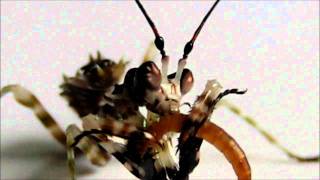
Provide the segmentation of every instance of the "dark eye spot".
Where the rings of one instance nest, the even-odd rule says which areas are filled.
[[[183,95],[189,92],[191,89],[193,85],[194,80],[192,72],[188,69],[184,69],[182,73],[181,79],[180,82],[180,88],[181,92]]]
[[[135,74],[136,76],[137,68],[133,68],[129,70],[126,74],[124,80],[124,84],[127,89],[131,92],[132,91],[133,93],[133,88],[136,86],[134,80]]]
[[[140,86],[143,86],[149,89],[154,90],[159,90],[161,82],[161,73],[156,64],[151,61],[149,61],[144,63],[138,68],[136,76],[137,80],[138,81]]]

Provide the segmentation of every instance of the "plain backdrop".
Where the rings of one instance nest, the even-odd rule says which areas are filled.
[[[208,79],[217,79],[226,88],[248,88],[248,93],[242,96],[230,96],[226,98],[240,106],[246,113],[257,119],[259,124],[278,138],[281,143],[301,155],[319,155],[319,1],[305,1],[222,1],[208,20],[199,36],[189,57],[187,67],[193,71],[195,82],[193,90],[183,98],[183,102],[193,102],[195,97],[201,93]],[[1,87],[8,84],[17,83],[32,90],[64,129],[71,123],[81,124],[80,120],[59,95],[59,85],[62,81],[62,74],[73,75],[78,68],[88,61],[88,55],[100,50],[104,56],[117,61],[123,56],[130,60],[130,67],[138,66],[148,45],[154,38],[152,31],[136,5],[133,1],[114,2],[110,1],[93,2],[85,1],[44,1],[1,1]],[[49,134],[36,119],[31,111],[18,105],[10,94],[1,99],[1,179],[67,179],[66,152]],[[223,128],[237,140],[247,154],[251,166],[254,179],[319,179],[319,163],[302,164],[288,159],[285,155],[271,145],[258,133],[233,114],[221,108],[213,114],[213,121]],[[175,72],[178,60],[182,55],[184,45],[190,38],[213,2],[205,1],[142,1],[165,41],[165,49],[171,58],[170,71]],[[191,175],[192,179],[226,179],[235,178],[232,168],[225,158],[214,148],[206,143],[202,146],[200,164]],[[100,168],[93,166],[83,157],[77,160],[77,175],[83,179],[135,179],[117,160],[112,159],[106,167]],[[160,66],[159,55],[155,61]]]

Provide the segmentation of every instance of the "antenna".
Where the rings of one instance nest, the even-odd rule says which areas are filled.
[[[160,52],[163,58],[164,56],[165,58],[166,54],[164,50],[164,39],[160,36],[156,27],[151,19],[144,8],[139,0],[135,0],[135,1],[137,4],[139,8],[142,12],[149,24],[152,29],[153,32],[156,38],[155,38],[154,42],[157,48]]]
[[[162,82],[166,82],[168,81],[167,76],[168,67],[169,63],[169,58],[166,54],[164,50],[164,41],[163,37],[160,36],[156,27],[151,19],[144,8],[139,0],[135,0],[139,8],[142,12],[149,24],[152,29],[153,32],[155,36],[155,38],[154,42],[157,48],[160,52],[162,56],[161,63],[162,61],[162,72],[161,74],[162,78]]]
[[[175,80],[176,82],[180,82],[181,76],[184,68],[186,64],[186,60],[193,47],[193,45],[201,30],[206,21],[210,15],[211,13],[217,5],[218,4],[220,0],[217,0],[212,6],[203,19],[201,23],[195,32],[192,38],[189,42],[187,42],[184,48],[184,53],[182,59],[179,60],[178,65],[177,74],[176,72]]]
[[[183,60],[184,58],[185,60],[188,56],[188,55],[191,51],[193,47],[193,45],[201,30],[206,21],[210,15],[211,13],[217,5],[218,4],[220,0],[217,0],[212,6],[203,19],[201,23],[195,32],[191,40],[187,43],[186,44],[184,48]]]

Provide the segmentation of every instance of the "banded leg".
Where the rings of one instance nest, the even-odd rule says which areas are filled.
[[[98,116],[92,115],[88,115],[83,118],[83,125],[86,130],[76,137],[73,146],[80,142],[82,138],[90,136],[98,137],[107,135],[108,136],[115,136],[129,140],[127,141],[129,142],[125,145],[113,142],[111,143],[108,141],[104,141],[104,139],[100,142],[95,139],[98,143],[104,147],[107,152],[111,154],[123,164],[132,174],[141,179],[166,179],[168,174],[169,177],[173,177],[176,171],[176,169],[167,161],[169,157],[163,157],[162,150],[167,149],[158,144],[149,133],[141,131],[134,125],[126,120],[126,122],[116,120],[108,118],[102,118]],[[147,150],[151,147],[154,150]],[[160,161],[162,156],[163,160],[164,161]],[[154,154],[155,151],[159,153]],[[165,152],[164,155],[168,155]]]
[[[101,138],[101,136],[117,136],[121,138],[128,139],[137,131],[137,127],[129,123],[124,123],[111,118],[102,118],[95,115],[89,114],[83,118],[83,126],[85,130],[77,135],[74,139],[72,147],[81,142],[83,138],[92,137],[98,137],[93,139],[103,147],[108,153],[113,155],[117,159],[132,173],[139,178],[143,178],[146,172],[142,169],[125,155],[125,152],[128,150],[122,144],[111,141],[105,138]],[[72,172],[72,168],[71,170],[70,172]]]
[[[167,169],[163,168],[158,170],[155,166],[155,159],[153,158],[153,154],[149,153],[148,153],[141,158],[135,154],[135,151],[129,150],[128,151],[127,147],[117,143],[110,144],[110,142],[100,142],[101,145],[121,163],[123,164],[125,168],[129,171],[135,176],[140,179],[147,180],[155,180],[153,179],[162,180],[167,180],[167,175],[172,177],[174,176],[171,175],[175,173],[175,169]],[[86,135],[81,137],[82,138],[89,135],[90,134],[101,134],[96,131],[86,131],[87,133]]]
[[[136,155],[134,151],[128,150],[128,144],[126,147],[118,143],[111,144],[110,141],[106,142],[100,142],[96,139],[93,139],[103,147],[107,151],[111,154],[123,164],[132,174],[141,179],[152,179],[154,176],[154,160],[151,155],[149,158],[144,158],[139,164],[139,160],[135,160],[140,157]],[[100,135],[116,135],[111,132],[117,132],[110,130],[107,131],[105,130],[92,129],[88,131],[84,131],[76,137],[75,137],[73,141],[68,141],[68,144],[70,148],[68,152],[69,166],[72,177],[74,178],[75,174],[74,173],[74,157],[72,148],[80,143],[83,139],[91,136]],[[131,136],[135,135],[139,136],[137,132],[132,132]]]
[[[16,101],[20,104],[32,110],[37,117],[40,121],[49,131],[56,140],[60,143],[65,146],[66,144],[66,138],[65,133],[61,128],[56,122],[54,119],[43,106],[40,102],[31,92],[19,85],[10,85],[3,87],[0,92],[0,97],[1,97],[10,92],[12,92]]]
[[[79,142],[76,147],[80,149],[86,156],[91,162],[93,164],[101,166],[105,165],[109,159],[109,157],[106,151],[95,141],[93,137],[88,136],[84,138],[80,141]],[[75,125],[70,125],[67,129],[66,133],[67,135],[67,149],[68,165],[69,171],[71,174],[72,179],[75,179],[75,162],[74,147],[71,146],[74,142],[74,138],[80,134],[81,134],[81,130]]]
[[[240,108],[230,102],[226,100],[221,100],[218,107],[225,107],[233,113],[240,117],[247,123],[255,129],[264,137],[265,137],[268,142],[272,144],[283,152],[289,157],[301,162],[305,162],[320,161],[320,156],[310,157],[302,157],[294,153],[288,149],[278,142],[278,140],[265,130],[251,117],[243,113],[240,109]]]

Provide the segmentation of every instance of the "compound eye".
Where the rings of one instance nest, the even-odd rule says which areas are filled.
[[[82,68],[83,72],[83,73],[88,80],[92,83],[96,82],[104,78],[105,78],[105,71],[101,68],[99,64],[95,63],[92,63]]]
[[[127,89],[129,89],[130,92],[133,88],[134,90],[135,85],[134,78],[136,74],[138,68],[131,68],[133,69],[129,69],[125,76],[124,80],[124,84]]]
[[[183,95],[189,92],[191,89],[193,85],[194,80],[192,72],[188,69],[184,69],[182,73],[182,74],[180,82],[180,86],[181,94]]]
[[[160,89],[161,79],[161,73],[160,71],[154,62],[150,61],[144,63],[138,68],[137,72],[136,77],[139,85],[147,88],[148,89],[155,90],[159,90]]]

